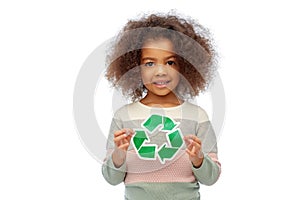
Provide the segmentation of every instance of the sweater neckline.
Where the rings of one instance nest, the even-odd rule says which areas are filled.
[[[149,109],[155,109],[170,110],[174,110],[180,108],[186,104],[187,102],[188,101],[183,101],[183,103],[177,106],[169,107],[152,107],[144,104],[139,101],[136,102],[142,107]]]

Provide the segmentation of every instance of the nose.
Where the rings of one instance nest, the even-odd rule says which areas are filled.
[[[167,67],[165,65],[161,64],[157,65],[157,68],[155,74],[157,76],[162,76],[167,75]]]

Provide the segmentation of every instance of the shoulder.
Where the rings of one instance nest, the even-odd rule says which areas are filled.
[[[125,116],[129,116],[130,114],[132,115],[134,111],[137,111],[139,106],[141,106],[137,103],[139,102],[135,102],[131,103],[124,105],[116,110],[114,114],[114,118],[122,118],[120,117],[124,118]]]
[[[198,105],[194,104],[190,102],[185,102],[182,107],[183,107],[183,110],[186,117],[197,121],[201,123],[202,122],[210,121],[206,111],[201,107]]]

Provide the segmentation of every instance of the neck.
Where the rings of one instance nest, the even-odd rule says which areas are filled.
[[[153,107],[172,107],[177,106],[182,104],[183,102],[181,99],[177,98],[177,96],[173,93],[169,93],[169,94],[164,96],[160,96],[150,93],[148,93],[140,102],[144,104],[145,105]]]

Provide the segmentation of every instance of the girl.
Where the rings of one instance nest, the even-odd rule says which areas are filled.
[[[164,199],[168,200],[173,199],[187,200],[200,199],[199,184],[212,185],[217,181],[221,171],[217,156],[217,146],[216,138],[211,124],[206,113],[202,108],[187,101],[206,89],[211,80],[216,69],[216,56],[208,31],[191,19],[183,19],[179,15],[169,14],[154,14],[137,19],[129,21],[119,35],[108,57],[108,67],[106,75],[107,79],[127,97],[131,98],[132,102],[116,111],[112,120],[107,146],[107,156],[102,167],[102,173],[107,182],[113,185],[125,182],[125,199],[132,200]]]

